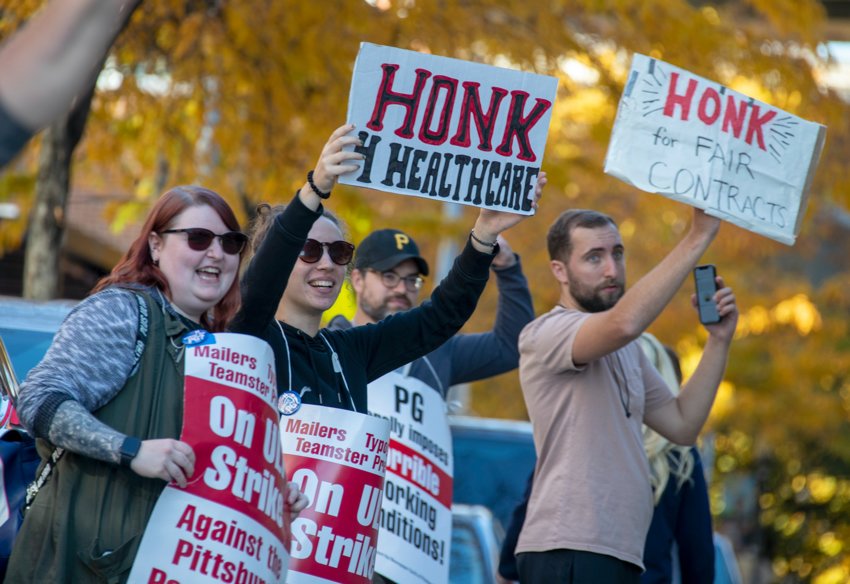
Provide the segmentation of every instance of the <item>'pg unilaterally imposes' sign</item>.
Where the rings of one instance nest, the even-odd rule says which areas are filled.
[[[357,58],[350,92],[348,118],[364,145],[356,149],[366,156],[361,170],[339,178],[341,183],[415,196],[531,215],[534,189],[542,161],[557,85],[555,78],[383,46],[363,43]]]
[[[659,60],[636,53],[618,110],[606,160],[605,172],[648,192],[657,193],[691,205],[744,228],[790,245],[794,243],[804,214],[808,188],[824,142],[825,127],[808,121]]]

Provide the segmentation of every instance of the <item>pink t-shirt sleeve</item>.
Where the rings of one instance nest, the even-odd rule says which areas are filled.
[[[533,354],[536,362],[543,368],[555,373],[567,371],[582,371],[587,365],[577,366],[573,361],[572,355],[573,344],[577,333],[584,321],[591,314],[572,311],[567,312],[557,309],[530,323],[522,332],[519,341],[520,354]]]

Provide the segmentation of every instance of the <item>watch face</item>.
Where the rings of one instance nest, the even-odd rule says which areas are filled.
[[[121,459],[121,463],[126,466],[129,466],[130,462],[137,456],[141,446],[141,440],[133,437],[126,437],[120,448]]]

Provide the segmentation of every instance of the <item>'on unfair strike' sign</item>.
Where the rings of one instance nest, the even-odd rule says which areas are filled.
[[[202,334],[197,331],[184,337],[185,388],[181,440],[192,446],[196,457],[194,474],[184,489],[170,483],[160,495],[145,531],[128,581],[132,583],[165,584],[243,583],[250,584],[286,582],[291,538],[289,508],[285,505],[286,483],[281,441],[278,426],[276,380],[273,351],[267,343],[255,337],[231,333]]]
[[[542,160],[557,84],[555,78],[383,46],[362,43],[356,62],[349,99],[348,123],[352,123],[364,146],[356,148],[366,157],[360,170],[339,178],[341,183],[415,196],[531,215],[533,195]]]
[[[794,244],[805,211],[809,185],[824,142],[825,127],[805,120],[667,63],[635,53],[627,85],[620,102],[605,164],[605,172],[646,191],[660,194],[705,210],[709,214],[789,245]]]

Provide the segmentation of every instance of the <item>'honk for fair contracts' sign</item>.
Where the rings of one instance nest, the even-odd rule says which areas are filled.
[[[824,142],[826,127],[808,121],[659,60],[636,53],[618,110],[605,165],[605,172],[637,187],[703,209],[709,214],[789,245],[794,244],[805,211],[809,185]]]

